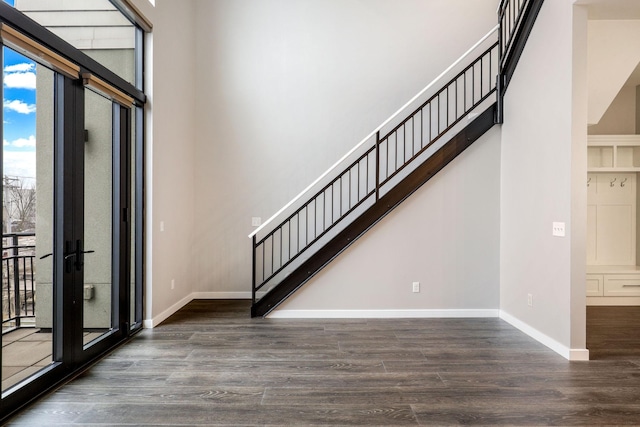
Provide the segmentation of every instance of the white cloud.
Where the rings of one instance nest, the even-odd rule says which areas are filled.
[[[28,104],[20,100],[5,100],[3,104],[4,108],[10,110],[23,114],[30,114],[36,112],[36,104]]]
[[[5,151],[3,154],[3,174],[11,176],[30,177],[32,178],[36,176],[36,155],[35,151],[27,152],[19,152]]]
[[[29,147],[35,147],[36,145],[36,139],[34,135],[32,135],[27,138],[19,138],[13,141],[9,142],[7,140],[3,140],[3,145],[6,146],[10,146],[18,148]]]
[[[30,89],[36,89],[36,74],[33,72],[15,72],[13,73],[5,73],[4,82],[5,87],[9,88]]]
[[[25,72],[29,71],[33,71],[35,67],[35,63],[19,63],[17,64],[9,65],[4,68],[5,73]]]

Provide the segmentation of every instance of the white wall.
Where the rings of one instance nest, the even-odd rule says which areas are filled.
[[[609,106],[640,61],[640,20],[593,20],[588,22],[588,124],[594,124],[598,123]]]
[[[247,236],[252,230],[251,217],[268,218],[449,65],[496,23],[496,0],[407,0],[400,2],[389,0],[288,0],[196,0],[196,45],[198,53],[193,77],[197,82],[196,107],[197,132],[195,170],[196,199],[194,248],[196,253],[197,291],[227,295],[249,295],[251,287],[251,245]]]
[[[504,318],[534,336],[566,357],[584,357],[585,301],[584,278],[586,259],[584,241],[586,229],[586,124],[586,13],[580,15],[583,21],[578,25],[585,32],[576,39],[573,34],[574,12],[571,0],[544,1],[544,3],[506,95],[504,123],[502,127],[500,265],[500,306]],[[567,238],[552,237],[553,221],[566,222]],[[527,304],[527,294],[533,295],[533,306]]]
[[[636,134],[636,86],[624,85],[621,89],[597,124],[589,126],[588,131],[589,135]]]
[[[636,87],[636,129],[635,133],[640,135],[640,85]]]
[[[196,81],[195,76],[194,16],[195,12],[194,3],[189,0],[160,0],[154,8],[144,8],[153,23],[153,32],[146,38],[150,61],[146,62],[145,91],[148,96],[146,132],[147,179],[146,184],[146,261],[145,326],[151,326],[156,324],[181,305],[181,301],[191,295],[196,276],[193,270],[193,255],[195,191],[194,173],[195,153],[195,140],[198,135],[195,118]],[[171,289],[171,280],[175,280],[175,289]],[[160,228],[161,220],[164,224],[164,232]]]
[[[496,315],[499,307],[500,157],[500,128],[496,126],[476,142],[344,252],[274,312],[273,316],[330,316],[338,311],[340,316],[435,316]],[[421,289],[419,293],[412,293],[413,281],[420,281]]]

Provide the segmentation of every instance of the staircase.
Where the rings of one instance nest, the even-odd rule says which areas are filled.
[[[253,248],[252,275],[252,317],[267,315],[331,261],[479,138],[496,123],[503,123],[502,99],[543,0],[503,0],[499,9],[499,24],[435,80],[388,120],[380,126],[298,196],[250,235]]]

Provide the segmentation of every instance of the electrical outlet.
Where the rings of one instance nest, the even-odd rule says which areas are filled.
[[[159,226],[161,232],[164,232],[165,227],[164,222],[165,221],[160,221]]]
[[[412,285],[412,290],[415,294],[416,293],[420,292],[420,282],[413,282]]]
[[[259,217],[252,217],[251,220],[251,225],[255,227],[257,227],[261,225],[261,218]]]
[[[171,288],[172,290],[175,289],[175,279],[172,279],[171,282]]]
[[[533,299],[532,294],[527,294],[527,305],[531,307],[533,306]]]
[[[565,223],[563,222],[553,222],[552,227],[552,235],[558,237],[565,237]]]

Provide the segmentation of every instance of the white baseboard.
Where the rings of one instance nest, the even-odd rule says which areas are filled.
[[[143,328],[153,328],[157,326],[187,304],[192,301],[191,295],[188,295],[159,314],[151,319],[145,319],[143,322]]]
[[[500,310],[492,309],[433,309],[413,310],[410,309],[406,310],[276,310],[267,316],[270,318],[302,319],[343,318],[445,318],[463,318],[486,317],[498,317]]]
[[[251,292],[193,292],[156,316],[151,319],[145,319],[143,322],[143,328],[153,328],[157,326],[183,307],[190,302],[197,299],[251,299]]]
[[[210,299],[214,300],[221,299],[252,299],[252,292],[195,292],[191,294],[193,300],[198,299]]]
[[[570,352],[570,356],[569,360],[574,361],[588,361],[589,359],[589,350],[587,349],[571,349]]]
[[[550,337],[534,328],[511,315],[501,310],[500,313],[500,318],[513,326],[549,348],[568,360],[577,361],[589,360],[589,351],[586,349],[571,349],[562,344]]]

